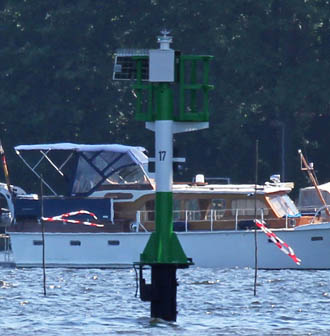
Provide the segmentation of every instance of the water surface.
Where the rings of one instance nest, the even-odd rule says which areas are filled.
[[[46,269],[46,284],[47,296],[43,295],[42,269],[20,269],[0,268],[0,275],[0,335],[148,335],[330,335],[330,271],[295,271],[291,270],[271,271],[258,271],[257,295],[254,297],[254,269],[203,269],[197,267],[178,271],[177,275],[179,283],[178,292],[178,316],[176,324],[150,320],[150,304],[135,297],[136,287],[135,273],[133,269],[122,270],[78,269]]]

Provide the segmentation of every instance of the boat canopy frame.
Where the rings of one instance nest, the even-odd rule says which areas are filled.
[[[123,155],[128,154],[132,162],[129,166],[139,165],[146,177],[148,182],[151,183],[147,172],[144,166],[146,166],[148,162],[148,157],[143,153],[147,150],[143,147],[136,146],[129,146],[117,144],[87,145],[83,144],[63,143],[55,143],[53,144],[21,145],[14,147],[16,153],[24,163],[50,191],[55,196],[59,196],[55,189],[46,182],[41,173],[37,171],[43,161],[45,160],[63,177],[65,177],[63,170],[68,163],[77,154],[85,159],[88,164],[103,178],[91,189],[86,193],[73,194],[70,196],[87,196],[97,189],[108,177],[104,174],[114,162],[120,159]],[[104,152],[111,152],[122,153],[116,159],[106,165],[104,169],[100,170],[97,166],[92,163],[92,160]],[[63,162],[57,164],[50,156],[51,151],[69,151],[68,155]],[[34,163],[29,163],[23,156],[22,152],[27,152],[30,151],[38,151],[41,153],[41,157]],[[93,154],[90,158],[86,157],[86,153],[92,152]],[[73,186],[76,176],[74,176],[70,189],[73,190]],[[76,174],[77,172],[78,158],[76,168]],[[110,173],[112,174],[117,171],[115,170]]]

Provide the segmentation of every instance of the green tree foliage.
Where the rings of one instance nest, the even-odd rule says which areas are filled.
[[[327,169],[330,162],[327,153],[329,109],[330,5],[327,0],[230,0],[214,1],[208,0],[192,1],[184,0],[94,1],[6,0],[0,6],[0,136],[6,149],[12,181],[23,186],[29,186],[29,182],[21,172],[20,164],[12,151],[12,147],[19,144],[53,142],[104,143],[119,143],[145,146],[152,151],[153,133],[143,129],[142,124],[134,120],[134,100],[129,83],[112,81],[113,55],[117,48],[158,48],[155,37],[164,26],[171,30],[174,37],[173,48],[187,54],[213,54],[211,82],[216,86],[211,95],[211,118],[209,130],[178,135],[175,141],[176,154],[187,157],[187,165],[182,174],[187,179],[200,172],[210,176],[228,176],[237,182],[253,182],[255,173],[255,142],[259,139],[259,178],[261,183],[271,175],[282,171],[281,149],[285,149],[285,178],[306,184],[299,169],[297,149],[302,148],[319,168],[320,182],[329,180]],[[281,143],[283,130],[285,143]]]

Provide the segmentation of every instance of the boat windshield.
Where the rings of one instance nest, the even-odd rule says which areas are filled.
[[[101,152],[96,155],[95,152],[82,152],[79,156],[77,168],[72,190],[72,194],[85,194],[101,187],[105,188],[106,186],[136,184],[150,184],[142,165],[137,163],[128,153],[110,152]]]
[[[291,199],[287,194],[280,195],[276,194],[278,195],[270,195],[267,197],[272,207],[280,217],[291,216],[295,216],[299,215],[299,211],[292,200]]]

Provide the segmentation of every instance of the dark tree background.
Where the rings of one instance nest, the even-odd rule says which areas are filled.
[[[174,38],[173,48],[187,54],[210,54],[215,56],[212,66],[211,81],[215,88],[211,94],[211,112],[210,129],[176,136],[175,146],[178,156],[186,156],[187,162],[179,177],[190,180],[195,173],[203,173],[208,176],[230,176],[235,183],[254,182],[256,140],[259,140],[259,182],[264,182],[272,173],[284,173],[286,180],[295,181],[299,187],[308,183],[301,171],[297,151],[300,147],[309,159],[315,162],[320,183],[329,180],[330,157],[328,152],[330,108],[330,6],[327,0],[223,0],[219,1],[209,0],[192,1],[184,0],[140,0],[135,2],[120,0],[79,0],[75,1],[49,0],[3,0],[0,9],[0,137],[6,151],[12,182],[31,191],[33,176],[21,168],[21,163],[13,152],[13,146],[23,144],[61,142],[92,143],[117,143],[146,146],[152,152],[153,134],[145,129],[143,124],[134,120],[135,100],[131,92],[130,83],[112,81],[113,55],[117,48],[157,48],[156,37],[163,27],[170,29]]]

